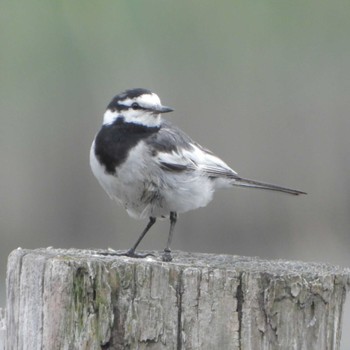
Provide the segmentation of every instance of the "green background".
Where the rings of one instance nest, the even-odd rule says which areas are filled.
[[[349,1],[175,1],[166,0],[130,1],[0,1],[0,160],[0,228],[1,232],[0,263],[1,306],[5,303],[4,281],[7,254],[18,246],[29,248],[48,246],[60,247],[125,249],[131,246],[146,223],[129,218],[124,210],[110,201],[90,172],[88,157],[91,142],[101,123],[105,107],[113,96],[127,88],[142,87],[155,91],[165,104],[175,108],[175,112],[166,116],[199,142],[219,155],[242,176],[303,190],[309,193],[304,197],[293,197],[260,191],[237,189],[218,192],[209,207],[179,216],[172,249],[324,262],[350,266],[350,117],[350,5]],[[163,249],[169,224],[165,221],[155,226],[142,244],[142,249]],[[349,305],[345,314],[345,327],[350,328]],[[349,335],[344,332],[343,346],[350,343]]]

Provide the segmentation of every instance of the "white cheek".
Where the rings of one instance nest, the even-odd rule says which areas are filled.
[[[116,111],[107,110],[104,115],[103,120],[103,125],[110,125],[114,123],[118,118],[124,118],[125,122],[138,124],[151,127],[159,126],[161,119],[160,114],[156,115],[149,113],[142,112],[141,114],[139,110],[133,110],[132,109],[119,113]]]
[[[156,115],[155,115],[151,113],[143,112],[139,113],[141,112],[138,110],[128,110],[123,113],[123,115],[125,122],[138,124],[151,127],[158,126],[160,123],[160,114]]]
[[[104,114],[103,121],[103,125],[109,125],[113,123],[118,117],[118,112],[116,111],[106,110],[106,112]]]

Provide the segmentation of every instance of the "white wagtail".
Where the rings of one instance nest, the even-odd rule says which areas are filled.
[[[202,147],[181,130],[167,121],[161,118],[161,114],[173,111],[170,107],[163,106],[158,96],[150,91],[145,89],[138,88],[125,91],[112,99],[104,115],[102,127],[93,141],[90,153],[90,164],[93,173],[109,196],[124,206],[130,216],[136,218],[149,218],[149,222],[132,248],[122,255],[141,258],[150,254],[139,254],[134,251],[158,217],[170,217],[170,227],[167,244],[162,257],[163,261],[172,261],[170,246],[178,214],[207,205],[212,199],[214,191],[219,188],[239,186],[285,192],[293,195],[306,194],[300,191],[247,179],[241,177],[224,162],[210,151]]]

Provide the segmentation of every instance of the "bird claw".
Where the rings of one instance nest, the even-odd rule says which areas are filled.
[[[155,255],[151,253],[146,253],[142,254],[140,253],[136,253],[135,250],[131,249],[124,253],[110,252],[100,252],[99,254],[106,256],[124,256],[132,258],[145,258],[149,256],[155,257]],[[162,255],[162,261],[165,262],[171,262],[172,260],[171,250],[167,249],[164,249],[164,253]]]
[[[171,262],[172,260],[171,252],[170,249],[165,249],[163,254],[162,257],[162,261],[165,262]]]
[[[125,256],[133,258],[145,258],[149,256],[155,257],[154,256],[154,254],[150,253],[140,254],[142,253],[137,253],[133,250],[131,249],[125,253],[116,254],[120,256]]]
[[[104,255],[109,256],[107,255],[114,256],[124,256],[134,258],[145,258],[149,256],[155,257],[154,256],[154,254],[150,253],[140,254],[142,253],[136,253],[135,250],[131,249],[124,253],[109,252],[103,253],[100,254]]]

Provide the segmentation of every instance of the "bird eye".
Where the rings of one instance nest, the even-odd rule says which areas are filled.
[[[132,103],[131,107],[134,109],[139,109],[140,107],[141,106],[137,103],[136,102]]]

